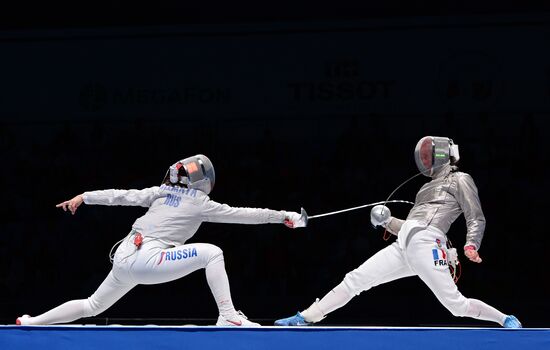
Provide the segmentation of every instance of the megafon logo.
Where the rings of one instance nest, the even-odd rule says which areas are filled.
[[[231,103],[231,92],[229,88],[204,86],[193,84],[189,86],[181,87],[155,88],[135,87],[113,87],[107,88],[98,83],[88,83],[80,90],[80,105],[84,110],[94,112],[106,107],[122,107],[126,108],[141,107],[175,106],[190,105],[198,106],[215,105],[223,105]]]
[[[108,98],[108,92],[106,88],[102,85],[97,83],[89,83],[82,88],[80,92],[80,100],[79,98],[80,105],[83,109],[94,112],[99,110],[104,107],[107,102]]]

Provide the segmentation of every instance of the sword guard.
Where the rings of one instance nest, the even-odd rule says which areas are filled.
[[[307,226],[308,222],[308,215],[304,208],[302,206],[301,211],[300,221],[302,221],[304,222],[304,226]]]

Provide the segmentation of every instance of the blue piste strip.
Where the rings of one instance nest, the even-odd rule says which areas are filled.
[[[195,349],[199,350],[244,349],[258,350],[267,349],[333,350],[338,349],[398,349],[421,350],[432,348],[435,340],[440,344],[445,344],[446,350],[461,350],[475,345],[475,350],[506,350],[511,349],[550,350],[550,329],[521,329],[517,330],[484,328],[345,328],[301,327],[297,328],[275,327],[249,328],[197,327],[56,327],[0,327],[0,349],[41,349],[45,350],[88,349],[114,350],[127,349],[139,350],[144,349]]]

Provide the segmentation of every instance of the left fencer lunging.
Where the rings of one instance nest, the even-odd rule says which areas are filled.
[[[280,223],[292,228],[305,226],[304,216],[294,212],[278,211],[268,209],[231,207],[211,200],[208,195],[214,187],[215,175],[213,165],[205,155],[196,155],[176,162],[168,170],[161,185],[141,190],[107,190],[86,192],[58,205],[66,211],[68,210],[74,215],[78,207],[83,203],[91,205],[124,205],[148,207],[147,212],[135,221],[129,234],[121,242],[114,255],[112,270],[96,291],[88,299],[72,300],[36,317],[25,315],[17,319],[16,323],[22,325],[32,325],[70,322],[83,317],[98,315],[107,309],[134,287],[139,284],[154,284],[168,282],[185,276],[194,271],[204,268],[208,283],[218,307],[219,315],[216,325],[225,326],[258,326],[258,324],[250,321],[240,312],[236,311],[232,303],[228,279],[225,268],[222,250],[214,245],[201,243],[185,244],[197,231],[203,222],[254,224]]]

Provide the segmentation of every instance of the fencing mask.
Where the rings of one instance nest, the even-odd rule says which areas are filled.
[[[208,194],[212,191],[215,183],[215,173],[213,165],[209,159],[205,156],[200,154],[179,161],[172,165],[168,170],[163,180],[163,184],[182,185],[190,189],[196,189]]]
[[[454,144],[453,140],[445,137],[426,136],[419,140],[415,149],[415,161],[418,168],[423,175],[430,177],[441,168],[448,163],[454,164],[457,163],[460,157],[459,154],[458,145]]]

